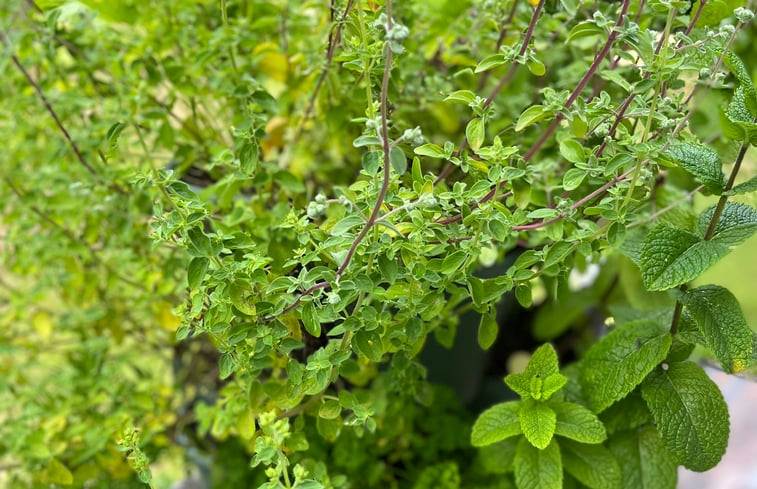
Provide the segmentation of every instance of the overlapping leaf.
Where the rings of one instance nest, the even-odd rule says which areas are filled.
[[[602,411],[631,392],[665,357],[671,344],[671,337],[666,327],[650,320],[638,320],[618,327],[604,338],[590,348],[581,363],[580,378],[584,393],[593,411],[597,413]]]
[[[692,470],[705,471],[715,466],[720,460],[725,452],[729,434],[729,419],[727,407],[719,389],[701,368],[692,362],[664,364],[652,372],[642,385],[642,394],[649,407],[665,445],[681,464]]]

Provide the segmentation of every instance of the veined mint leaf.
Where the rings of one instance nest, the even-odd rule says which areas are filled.
[[[514,470],[513,464],[517,447],[522,437],[516,438],[509,438],[499,442],[479,448],[478,453],[478,460],[486,474],[505,474]]]
[[[722,287],[714,285],[707,285],[687,291],[680,300],[691,314],[705,339],[707,347],[713,352],[723,368],[728,373],[740,372],[748,367],[752,353],[753,343],[751,330],[747,324],[737,300],[730,291]]]
[[[491,444],[502,440],[509,437],[521,434],[521,427],[518,415],[520,408],[520,401],[512,401],[494,405],[490,408],[482,412],[474,424],[471,436],[471,442],[473,446],[479,447]]]
[[[752,236],[757,230],[757,209],[745,204],[730,201],[726,203],[721,215],[715,227],[710,241],[716,243],[731,247],[737,246]],[[703,212],[700,216],[698,224],[698,231],[701,236],[705,235],[714,214],[715,206],[712,206]]]
[[[692,143],[679,143],[673,144],[665,153],[671,158],[682,168],[694,176],[712,193],[719,195],[722,191],[725,184],[725,178],[722,171],[722,163],[720,157],[717,152],[706,146]]]
[[[524,437],[516,448],[515,463],[515,476],[516,484],[519,489],[562,489],[563,475],[560,447],[555,439],[542,451],[532,446]]]
[[[541,450],[548,446],[554,434],[556,426],[556,413],[545,403],[529,399],[520,403],[520,409],[519,416],[521,429],[526,438],[532,445]]]
[[[537,400],[546,400],[563,387],[567,383],[568,379],[567,377],[559,373],[555,373],[548,376],[544,379],[540,377],[532,377],[531,382],[531,396]]]
[[[652,421],[651,415],[647,406],[641,395],[640,388],[637,388],[624,398],[603,411],[600,417],[606,430],[611,433],[632,429]]]
[[[704,471],[713,467],[719,462],[726,450],[729,433],[729,417],[727,407],[719,389],[701,368],[692,362],[666,364],[654,370],[642,384],[642,394],[662,435],[663,442],[679,463],[694,471]]]
[[[621,489],[621,474],[619,465],[614,455],[601,444],[583,444],[568,440],[561,440],[560,443],[562,460],[565,470],[583,484],[593,489]]]
[[[540,395],[544,393],[544,387],[543,382],[552,375],[559,373],[557,354],[551,344],[546,343],[534,351],[524,372],[522,373],[509,374],[505,379],[506,384],[523,398],[530,398],[534,389],[533,379],[537,379],[536,383],[541,383],[536,390]],[[551,384],[546,387],[548,391]]]
[[[671,337],[666,327],[650,320],[639,320],[617,327],[605,337],[591,347],[581,362],[580,379],[584,394],[595,414],[602,411],[631,392],[665,357],[671,343]]]
[[[549,405],[555,413],[557,418],[556,421],[555,434],[583,443],[602,443],[607,437],[605,429],[601,421],[589,410],[581,405],[569,402],[550,402]]]
[[[640,267],[644,286],[651,291],[660,291],[669,289],[690,281],[697,277],[729,252],[728,246],[712,241],[704,241],[702,237],[688,231],[670,226],[666,224],[659,224],[649,232],[642,245],[640,260]]]
[[[616,459],[623,461],[620,465],[622,484],[622,489],[675,489],[677,484],[677,464],[662,442],[660,435],[654,427],[648,425],[639,428],[620,432],[612,436],[609,441],[609,449],[615,455]]]
[[[743,89],[746,108],[753,117],[757,117],[757,91],[755,88],[754,83],[741,59],[733,52],[729,51],[725,59],[727,65],[740,84],[739,88]]]

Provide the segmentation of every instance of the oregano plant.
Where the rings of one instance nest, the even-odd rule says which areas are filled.
[[[624,0],[618,3],[558,0],[269,2],[258,0],[182,1],[26,0],[0,10],[5,141],[0,184],[4,197],[0,222],[0,339],[0,483],[9,487],[168,488],[188,477],[204,487],[256,487],[268,489],[427,488],[675,488],[679,466],[703,472],[717,465],[726,451],[731,427],[724,397],[703,367],[706,363],[727,373],[748,375],[754,371],[756,340],[735,294],[719,284],[701,284],[698,277],[757,232],[752,145],[757,145],[757,91],[754,84],[752,6],[738,0]]]

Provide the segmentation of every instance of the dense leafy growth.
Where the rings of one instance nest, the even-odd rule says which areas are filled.
[[[736,53],[752,51],[751,14],[739,0],[597,2],[562,0],[268,2],[259,0],[181,1],[26,0],[0,9],[3,85],[0,250],[0,483],[10,487],[165,488],[192,472],[209,487],[457,489],[674,488],[678,465],[702,472],[716,465],[727,448],[730,421],[723,397],[696,360],[710,354],[727,373],[742,372],[754,365],[756,339],[731,291],[717,285],[691,286],[690,282],[757,232],[757,210],[743,201],[757,183],[739,176],[750,146],[757,144],[757,96],[751,70]],[[514,365],[523,349],[533,352],[523,370]],[[710,208],[694,204],[698,193],[717,200]]]

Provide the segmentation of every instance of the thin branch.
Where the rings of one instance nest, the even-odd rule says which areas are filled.
[[[572,92],[568,99],[564,105],[564,109],[568,109],[575,101],[579,96],[583,89],[596,72],[602,60],[606,57],[618,35],[618,29],[622,24],[630,4],[630,0],[624,0],[618,19],[605,44],[582,79]],[[563,113],[559,112],[551,123],[536,143],[524,157],[524,161],[529,161],[540,149],[543,145],[552,135],[564,117]]]
[[[298,125],[294,138],[294,142],[298,140],[304,130],[304,126],[311,116],[313,111],[316,100],[324,82],[333,59],[336,46],[338,44],[344,19],[346,19],[349,12],[353,4],[353,0],[348,0],[346,7],[340,19],[334,19],[334,14],[335,10],[332,5],[331,12],[331,17],[336,26],[332,26],[332,30],[329,35],[326,57],[326,63],[319,76],[313,93],[302,119]]]
[[[519,64],[513,62],[505,75],[493,89],[485,101],[482,105],[482,109],[487,109],[494,99],[511,80],[517,71]],[[533,14],[525,35],[524,40],[518,56],[523,56],[527,50],[533,36],[534,30],[544,4],[546,0],[539,0]],[[434,181],[432,185],[437,185],[456,169],[456,165],[448,164]],[[457,152],[458,156],[466,149],[468,142],[466,137],[464,137]]]
[[[383,181],[373,209],[367,221],[358,235],[352,243],[341,265],[337,270],[335,279],[337,283],[348,267],[358,247],[369,231],[379,219],[380,211],[389,189],[391,178],[391,165],[389,157],[390,145],[388,134],[388,92],[390,72],[392,60],[392,51],[388,42],[385,42],[385,62],[380,99],[381,109],[381,135],[383,150]],[[311,286],[298,297],[293,304],[284,309],[280,314],[288,312],[295,308],[301,303],[302,299],[318,290],[331,288],[331,283],[324,281]],[[391,0],[386,0],[387,31],[392,28],[392,10]]]
[[[636,221],[626,227],[631,228],[639,226],[651,221],[673,209],[677,207],[682,203],[690,199],[695,194],[704,188],[704,185],[699,185],[690,191],[682,198],[655,212],[642,220]]]
[[[728,180],[724,188],[720,198],[717,204],[703,240],[707,241],[711,239],[712,237],[728,198],[727,192],[732,189],[746,153],[750,145],[749,141],[745,141],[742,145],[736,159]],[[757,121],[755,118],[753,122]]]
[[[15,54],[11,54],[11,59],[13,63],[31,85],[48,112],[51,116],[69,144],[74,152],[78,160],[87,170],[91,175],[96,176],[97,174],[93,167],[87,162],[75,141],[72,138],[43,92],[40,86],[31,76],[22,64]],[[11,46],[4,34],[0,32],[0,39],[10,50]]]

